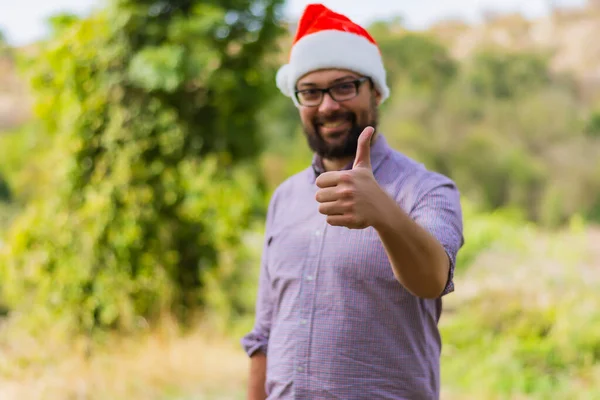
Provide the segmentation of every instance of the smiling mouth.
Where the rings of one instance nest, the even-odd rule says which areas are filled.
[[[338,120],[338,121],[323,123],[322,122],[321,126],[327,129],[334,129],[340,127],[346,123],[348,121],[344,120]]]

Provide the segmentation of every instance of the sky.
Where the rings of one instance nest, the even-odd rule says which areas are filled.
[[[359,24],[366,24],[374,20],[398,16],[402,17],[406,27],[410,29],[422,29],[439,20],[449,18],[460,19],[470,22],[477,22],[484,10],[519,12],[530,18],[542,16],[547,12],[551,3],[561,6],[583,6],[587,0],[322,0],[321,2],[333,10],[344,14]],[[104,0],[0,0],[0,29],[12,45],[23,45],[42,38],[47,32],[45,21],[49,16],[61,12],[68,12],[83,15],[104,4]],[[298,18],[306,5],[314,1],[300,0],[287,0],[285,7],[285,15],[293,20]]]

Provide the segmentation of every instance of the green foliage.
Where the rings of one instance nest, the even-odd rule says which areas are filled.
[[[565,283],[575,290],[565,291],[562,285],[554,285],[539,272],[536,279],[532,276],[495,288],[488,287],[480,280],[481,290],[469,299],[461,302],[457,314],[446,319],[442,326],[445,347],[442,362],[445,383],[459,393],[476,395],[480,398],[514,398],[525,395],[532,399],[561,398],[592,398],[593,378],[585,379],[595,365],[600,364],[600,314],[598,310],[597,287],[580,279],[567,279]],[[585,393],[591,397],[575,397],[576,393]],[[536,284],[525,284],[530,281],[534,278]],[[524,265],[519,268],[532,268]],[[497,278],[504,281],[508,278]]]
[[[550,73],[547,66],[548,62],[544,57],[535,53],[515,53],[488,50],[477,53],[473,59],[469,78],[472,89],[477,96],[486,97],[492,97],[498,99],[507,99],[516,97],[550,84],[551,80]]]
[[[1,201],[0,204],[0,247],[4,246],[3,240],[4,234],[7,229],[11,224],[13,220],[19,211],[15,204]]]
[[[0,202],[9,202],[11,199],[11,192],[8,184],[4,178],[0,174]]]
[[[13,201],[24,204],[34,196],[34,192],[41,192],[43,188],[47,186],[47,177],[51,170],[38,161],[43,158],[48,150],[49,141],[45,135],[40,135],[39,126],[34,123],[29,123],[14,130],[0,134],[0,173],[4,176],[12,194]]]
[[[482,212],[476,205],[463,198],[461,202],[463,212],[465,244],[458,253],[456,264],[456,272],[460,274],[469,269],[477,260],[478,256],[487,251],[518,253],[526,249],[526,244],[534,235],[532,224],[526,222],[524,217],[519,209],[499,209],[489,213]]]
[[[73,26],[81,19],[77,15],[70,13],[59,13],[51,16],[46,20],[50,28],[51,32],[51,36],[55,37],[60,35]]]
[[[265,153],[270,154],[278,154],[290,156],[289,151],[297,152],[299,149],[289,146],[290,142],[294,140],[301,128],[299,115],[299,111],[291,100],[287,99],[282,99],[280,95],[274,97],[259,113],[258,118],[261,124],[261,132],[265,142]]]
[[[457,398],[520,398],[524,396],[531,399],[564,398],[584,399],[595,398],[592,391],[600,375],[590,375],[600,363],[600,316],[597,296],[599,277],[594,265],[588,263],[593,247],[588,245],[586,237],[590,232],[581,218],[571,217],[568,229],[557,233],[547,233],[530,224],[517,227],[515,218],[507,219],[503,229],[501,220],[485,214],[473,214],[467,205],[466,219],[495,220],[496,229],[514,235],[511,246],[488,246],[482,258],[477,259],[476,263],[457,277],[457,291],[445,301],[446,315],[442,320],[441,331],[445,345],[442,356],[442,363],[444,386],[449,387]],[[466,229],[476,241],[478,232],[467,224]]]
[[[393,88],[400,82],[408,82],[411,86],[431,91],[439,91],[452,81],[458,71],[458,65],[450,56],[446,48],[435,39],[422,34],[410,33],[399,35],[390,34],[389,30],[379,28],[373,34],[377,40],[383,56],[388,79]]]
[[[2,246],[4,233],[8,228],[20,209],[18,202],[20,201],[20,195],[14,190],[15,185],[18,180],[16,174],[11,173],[16,170],[15,165],[20,164],[17,160],[25,158],[25,151],[21,146],[22,142],[21,138],[18,134],[6,132],[7,133],[0,133],[0,249]]]
[[[148,48],[138,52],[131,62],[129,70],[129,78],[134,83],[148,91],[159,90],[170,93],[176,90],[181,84],[186,77],[182,68],[185,64],[185,48],[182,46],[165,45],[160,47]]]
[[[594,111],[591,115],[588,121],[586,128],[586,134],[592,137],[599,138],[600,138],[600,111]]]
[[[11,57],[13,52],[12,53],[12,49],[7,42],[6,36],[4,32],[0,29],[0,56],[9,57]]]
[[[566,223],[571,215],[580,212],[586,215],[594,209],[594,197],[588,194],[600,192],[599,158],[600,154],[600,142],[584,133],[581,106],[575,90],[561,78],[552,76],[542,56],[526,54],[495,54],[487,51],[475,56],[448,85],[434,92],[420,90],[411,84],[400,85],[395,88],[392,103],[382,118],[382,129],[389,138],[392,145],[435,170],[448,175],[455,180],[464,195],[488,211],[507,207],[522,209],[527,220],[538,222],[549,227],[557,227]]]
[[[145,4],[135,1],[117,0],[105,11],[80,21],[69,21],[68,34],[61,34],[47,44],[31,66],[36,111],[45,132],[51,139],[51,149],[40,163],[53,171],[47,176],[51,191],[41,191],[12,226],[1,260],[4,299],[14,309],[33,318],[48,314],[72,327],[85,330],[110,327],[134,330],[140,318],[152,318],[167,310],[187,321],[195,307],[210,302],[201,292],[212,270],[240,265],[245,257],[242,240],[253,215],[262,205],[260,178],[254,161],[261,149],[256,114],[271,93],[274,70],[266,61],[280,31],[277,23],[279,0],[230,2],[182,1]],[[235,277],[223,284],[235,286]]]
[[[591,221],[596,223],[600,223],[600,193],[599,193],[592,195],[592,200],[590,209],[589,209],[585,215]]]
[[[267,190],[265,201],[265,205],[267,204],[273,191],[286,179],[292,175],[306,169],[312,161],[313,155],[307,143],[305,134],[301,127],[290,128],[284,138],[282,134],[273,137],[269,143],[270,150],[262,155],[261,162]],[[295,122],[296,126],[299,123]]]

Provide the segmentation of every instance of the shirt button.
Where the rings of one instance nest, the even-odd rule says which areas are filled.
[[[301,366],[297,367],[297,369],[298,372],[303,372],[304,370],[305,369]]]
[[[315,236],[320,236],[321,235],[321,231],[320,230],[316,230],[315,232]]]
[[[307,275],[306,278],[307,281],[311,281],[315,278],[311,275]]]
[[[307,320],[305,319],[301,319],[300,322],[300,324],[305,325],[307,322]]]

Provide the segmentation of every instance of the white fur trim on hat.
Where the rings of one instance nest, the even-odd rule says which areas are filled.
[[[390,91],[386,83],[386,73],[378,47],[367,39],[357,34],[336,30],[324,30],[306,36],[297,41],[292,49],[289,63],[282,66],[277,72],[276,81],[278,87],[284,95],[291,97],[297,105],[294,93],[296,83],[303,76],[310,72],[322,69],[333,68],[346,69],[371,78],[381,95],[381,103],[389,96]]]

